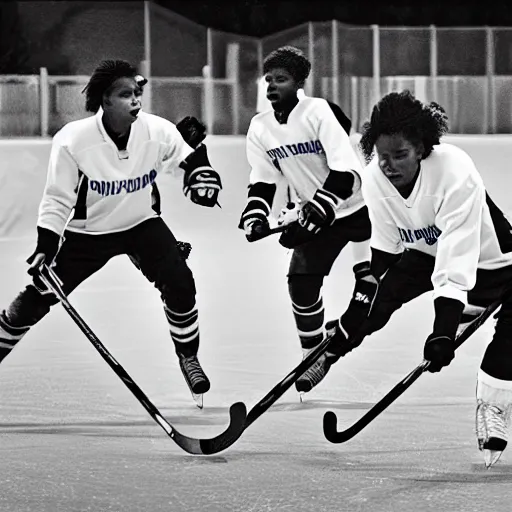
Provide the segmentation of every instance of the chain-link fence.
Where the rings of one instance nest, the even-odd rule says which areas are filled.
[[[257,107],[258,87],[264,57],[271,51],[283,45],[293,45],[303,50],[312,63],[311,75],[306,84],[306,94],[323,97],[339,104],[351,119],[356,130],[367,120],[374,102],[388,92],[408,88],[419,98],[426,101],[439,101],[450,115],[451,133],[510,133],[512,126],[512,28],[469,28],[350,26],[336,21],[308,23],[259,39],[208,29],[149,2],[141,9],[141,2],[105,2],[125,6],[115,12],[117,17],[125,16],[122,34],[109,33],[104,52],[100,41],[94,41],[95,59],[112,58],[110,49],[128,45],[123,52],[140,57],[141,71],[151,78],[145,92],[144,108],[174,121],[186,115],[195,115],[204,120],[211,134],[245,134]],[[0,75],[0,136],[23,136],[52,135],[67,122],[87,115],[81,91],[88,78],[82,63],[92,61],[85,38],[90,33],[80,32],[80,26],[94,24],[94,10],[87,11],[87,6],[98,2],[67,2],[83,6],[73,11],[73,19],[62,26],[74,26],[71,36],[63,29],[61,45],[70,45],[75,53],[77,74],[49,74],[43,66],[39,75]],[[103,32],[110,30],[108,24],[94,36],[100,38]],[[103,20],[109,16],[104,7],[99,13]],[[85,11],[87,23],[79,23]],[[137,9],[129,11],[137,3]]]

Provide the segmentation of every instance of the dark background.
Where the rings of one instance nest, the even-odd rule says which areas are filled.
[[[217,30],[260,37],[311,21],[327,21],[336,19],[342,23],[367,26],[373,24],[384,26],[426,26],[433,24],[440,26],[512,26],[512,0],[494,1],[430,0],[374,2],[366,0],[353,1],[327,0],[154,0],[153,2],[200,24]],[[29,28],[21,23],[17,6],[24,2],[0,2],[0,74],[24,74],[37,73],[40,66],[44,64],[51,73],[72,73],[59,45],[59,31],[37,39],[30,37]]]
[[[377,24],[390,25],[427,26],[431,24],[442,26],[512,26],[512,0],[492,1],[478,1],[447,0],[443,1],[425,0],[407,1],[327,0],[223,0],[212,1],[202,0],[157,0],[155,3],[168,8],[192,20],[219,30],[260,37],[310,21],[323,21],[335,19],[348,24],[365,25]]]

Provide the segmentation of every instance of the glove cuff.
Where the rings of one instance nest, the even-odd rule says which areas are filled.
[[[37,240],[36,247],[32,255],[27,259],[27,263],[31,263],[36,254],[41,253],[45,254],[45,261],[48,265],[53,261],[58,251],[61,237],[57,234],[49,229],[37,226],[37,231],[38,235]]]

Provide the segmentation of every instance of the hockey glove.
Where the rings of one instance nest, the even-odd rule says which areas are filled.
[[[246,239],[250,242],[257,241],[268,236],[270,232],[270,228],[269,223],[267,218],[255,217],[247,219],[244,223],[244,228]]]
[[[353,268],[355,279],[355,284],[351,299],[348,308],[342,316],[340,321],[342,326],[349,335],[356,333],[361,327],[364,321],[368,318],[376,295],[378,290],[379,282],[371,273],[369,262],[362,262],[355,265]]]
[[[28,257],[26,261],[30,266],[28,270],[29,275],[35,275],[39,267],[45,262],[49,267],[55,258],[59,249],[61,237],[51,230],[37,226],[37,234],[38,232],[36,247],[33,253]],[[43,254],[45,258],[41,261],[40,256],[38,259],[38,254]]]
[[[448,366],[455,356],[455,338],[458,326],[459,326],[464,308],[464,304],[456,299],[441,296],[434,299],[434,306],[435,314],[433,330],[427,339],[424,348],[424,358],[431,363],[426,369],[431,372],[439,372],[444,366]]]
[[[196,149],[206,137],[206,126],[200,122],[196,117],[187,116],[177,123],[176,127],[180,133],[185,142],[194,149]]]
[[[187,242],[177,241],[177,246],[180,254],[182,258],[186,261],[188,258],[191,252],[192,248],[191,244]]]
[[[218,198],[222,185],[220,175],[208,165],[200,166],[189,166],[185,165],[185,169],[183,185],[183,189],[185,196],[190,197],[191,201],[199,205],[207,207],[213,207],[218,204]],[[206,146],[202,145],[194,152],[194,161],[204,156],[204,160],[207,162]]]
[[[444,367],[449,365],[455,356],[455,348],[456,348],[454,339],[444,335],[431,334],[427,339],[424,348],[424,359],[431,362],[427,368],[428,371],[434,373],[439,372]]]
[[[333,194],[320,188],[315,194],[312,200],[305,204],[302,208],[299,214],[299,223],[310,232],[318,233],[322,227],[329,226],[333,224],[335,220],[335,209],[338,203],[338,198]]]

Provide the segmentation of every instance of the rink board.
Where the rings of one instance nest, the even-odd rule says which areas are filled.
[[[351,424],[421,360],[423,340],[432,324],[430,297],[423,296],[399,311],[385,329],[366,340],[363,346],[334,367],[323,383],[300,405],[295,391],[290,391],[233,446],[215,457],[192,457],[182,452],[148,416],[59,306],[32,330],[0,368],[0,512],[149,511],[381,511],[508,511],[512,492],[512,456],[506,451],[498,466],[485,472],[474,434],[474,387],[481,356],[493,328],[490,321],[459,351],[451,367],[436,375],[425,374],[403,397],[356,438],[344,445],[329,444],[322,435],[322,413],[336,410],[342,426]],[[287,294],[286,273],[289,255],[274,239],[248,244],[236,225],[245,200],[248,172],[243,137],[212,137],[207,140],[212,163],[223,176],[222,209],[204,209],[191,204],[182,197],[180,182],[167,177],[160,182],[165,218],[178,238],[193,243],[190,264],[196,279],[202,336],[200,358],[213,383],[202,411],[195,408],[178,369],[158,294],[123,256],[115,259],[73,293],[71,300],[105,344],[170,421],[187,434],[211,437],[225,428],[230,403],[241,400],[250,408],[301,359]],[[50,141],[0,140],[0,270],[0,307],[4,307],[28,281],[24,261],[33,248],[38,205],[44,185]],[[511,136],[454,136],[446,139],[466,149],[475,160],[494,201],[508,213],[512,212],[510,164],[512,155]],[[340,314],[353,287],[350,253],[341,255],[324,287],[327,317]]]

